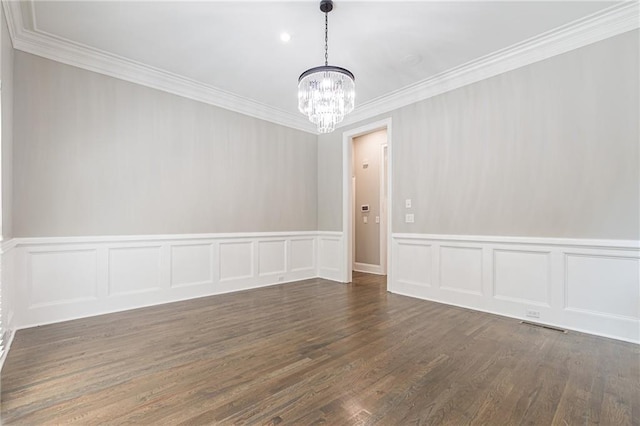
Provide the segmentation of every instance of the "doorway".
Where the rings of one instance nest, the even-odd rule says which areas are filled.
[[[344,282],[353,282],[353,271],[387,275],[387,290],[390,290],[391,255],[390,251],[392,199],[391,194],[391,160],[392,156],[391,141],[391,118],[366,125],[343,134],[343,219],[344,239]]]
[[[384,173],[387,168],[385,163],[387,151],[387,132],[385,128],[352,138],[353,150],[352,166],[353,174],[353,207],[354,215],[352,233],[353,238],[352,251],[352,271],[371,273],[379,275],[386,275],[385,261],[383,260],[386,256],[386,248],[384,244],[384,225],[386,221],[386,186],[384,180]]]

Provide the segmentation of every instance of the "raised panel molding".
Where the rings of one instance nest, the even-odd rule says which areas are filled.
[[[342,269],[344,255],[343,250],[342,237],[325,233],[318,236],[318,277],[339,281],[343,280],[343,267]]]
[[[416,242],[399,242],[396,249],[397,255],[395,257],[397,266],[394,275],[398,284],[405,285],[425,287],[431,287],[432,283],[433,272],[432,265],[433,261],[432,248],[431,244]]]
[[[29,309],[58,305],[78,303],[97,299],[97,253],[95,249],[76,250],[36,251],[27,252],[28,261],[27,265],[28,287],[28,305]]]
[[[306,239],[292,239],[290,245],[291,246],[290,253],[290,266],[292,272],[313,270],[315,267],[315,239],[310,238]]]
[[[163,235],[84,237],[16,238],[9,243],[3,243],[3,277],[11,279],[15,293],[6,295],[12,302],[11,328],[16,329],[188,299],[318,277],[316,246],[321,235],[341,242],[341,233],[319,233],[315,231],[292,232]],[[341,273],[338,262],[337,274],[325,278],[338,280]],[[295,255],[291,253],[290,247],[295,248]]]
[[[506,249],[494,250],[493,259],[493,294],[494,298],[543,307],[550,307],[551,280],[550,273],[550,251],[537,251]]]
[[[274,241],[262,241],[258,243],[258,274],[261,276],[277,274],[285,274],[287,263],[286,240],[276,240]]]
[[[193,244],[175,245],[171,247],[171,287],[176,287],[207,284],[213,285],[213,269],[212,246],[211,242],[206,244]]]
[[[440,263],[439,267],[440,277],[440,288],[447,290],[481,296],[483,291],[483,269],[482,265],[483,261],[482,255],[483,251],[481,247],[447,246],[440,246]]]
[[[394,273],[388,291],[400,294],[506,316],[633,342],[640,344],[640,240],[603,240],[422,234],[392,234],[392,254]],[[429,277],[433,277],[435,285],[428,286]]]
[[[108,292],[109,296],[122,296],[153,291],[160,288],[160,246],[146,246],[144,247],[127,247],[113,248],[109,249],[109,261]]]
[[[640,289],[639,285],[640,263],[640,258],[635,257],[608,255],[592,255],[576,253],[565,253],[565,305],[566,309],[594,315],[617,316],[634,320],[640,319]]]
[[[187,299],[317,277],[340,281],[344,278],[342,232],[313,232],[212,234],[43,238],[17,238],[4,243],[2,256],[3,278],[11,278],[13,292],[2,296],[12,298],[12,312],[8,325],[12,330],[38,325]],[[393,234],[390,267],[394,270],[387,289],[391,292],[633,342],[640,343],[640,241],[559,239],[419,234]],[[261,245],[270,249],[283,248],[261,243],[284,242],[287,259],[284,274],[259,275],[256,250]],[[548,307],[529,304],[544,299],[536,288],[532,296],[522,283],[535,283],[548,272]],[[506,295],[510,300],[496,299],[491,285],[496,280],[500,285],[498,294]],[[541,318],[526,318],[525,312],[532,309],[538,311]],[[231,280],[223,281],[220,267],[224,267]],[[117,293],[134,293],[110,295],[110,284]],[[227,257],[231,264],[223,265]]]
[[[243,279],[249,278],[253,276],[254,252],[254,246],[253,241],[245,241],[243,242],[220,242],[219,247],[219,258],[220,282]]]

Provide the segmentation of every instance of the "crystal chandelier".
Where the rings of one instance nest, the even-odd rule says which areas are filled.
[[[301,74],[298,81],[298,104],[300,112],[308,116],[309,120],[316,125],[319,133],[328,133],[333,131],[336,125],[342,121],[345,115],[354,109],[355,93],[355,79],[353,74],[348,70],[340,67],[328,65],[328,14],[333,8],[333,2],[329,0],[321,0],[320,9],[325,15],[325,65],[309,69]]]

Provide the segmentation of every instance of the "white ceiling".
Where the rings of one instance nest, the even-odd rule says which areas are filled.
[[[64,40],[184,77],[292,114],[297,114],[296,88],[298,75],[308,68],[324,64],[324,16],[319,10],[319,1],[273,2],[223,2],[38,1],[22,4],[24,27],[55,40]],[[448,1],[444,2],[400,1],[371,2],[336,0],[334,11],[329,14],[329,63],[350,69],[356,75],[357,107],[464,64],[612,6],[614,2],[586,1]],[[283,30],[291,34],[291,41],[283,44],[279,37]]]

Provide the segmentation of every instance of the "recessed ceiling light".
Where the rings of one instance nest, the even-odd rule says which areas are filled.
[[[406,56],[400,61],[405,65],[410,66],[415,66],[422,62],[422,57],[419,55],[411,54]]]
[[[281,32],[280,38],[283,43],[286,43],[290,41],[291,37],[290,33],[284,32],[282,34]]]

